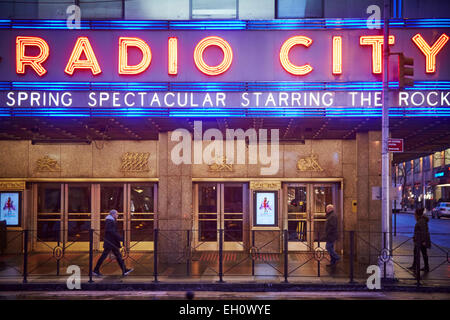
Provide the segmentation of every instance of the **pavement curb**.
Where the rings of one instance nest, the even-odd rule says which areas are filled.
[[[442,293],[450,293],[450,286],[423,286],[383,284],[381,290],[369,290],[366,285],[358,284],[301,284],[279,283],[250,284],[244,283],[212,283],[204,284],[182,283],[125,283],[108,284],[102,283],[81,283],[81,291],[211,291],[234,292],[292,292],[333,291],[337,292],[341,291],[390,292],[419,292]],[[24,284],[0,284],[0,291],[70,291],[65,284],[45,283],[28,283]]]

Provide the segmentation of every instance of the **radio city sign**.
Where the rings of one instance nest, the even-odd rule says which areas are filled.
[[[228,82],[271,81],[380,81],[382,70],[383,35],[378,31],[371,30],[277,31],[222,31],[158,31],[50,30],[0,30],[1,43],[0,54],[3,58],[0,64],[0,81],[113,81],[148,82],[219,81]],[[389,38],[390,51],[401,52],[415,60],[415,80],[450,80],[450,55],[448,29],[394,29]],[[397,66],[392,62],[391,74]]]

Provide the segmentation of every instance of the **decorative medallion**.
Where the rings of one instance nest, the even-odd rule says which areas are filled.
[[[280,190],[281,188],[281,181],[251,181],[250,184],[250,189],[253,190]]]
[[[57,160],[54,160],[47,155],[42,158],[38,159],[36,162],[36,171],[39,172],[57,172],[61,171],[61,168]]]
[[[220,159],[216,159],[215,163],[210,164],[209,167],[209,171],[214,172],[233,172],[233,164],[227,163],[227,161],[226,157],[224,157]]]
[[[127,152],[125,153],[124,153],[121,159],[122,163],[120,171],[125,172],[146,172],[150,171],[148,161],[150,152]]]
[[[317,172],[321,172],[325,170],[319,165],[318,160],[318,156],[314,154],[313,154],[308,157],[302,158],[300,158],[297,162],[297,169],[302,172],[309,171]]]

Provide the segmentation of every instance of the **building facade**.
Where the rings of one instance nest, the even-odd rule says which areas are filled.
[[[338,252],[349,254],[349,231],[358,231],[356,259],[363,264],[377,263],[381,244],[381,95],[382,1],[349,1],[339,6],[333,1],[219,1],[176,0],[160,1],[73,2],[81,11],[81,19],[66,19],[78,10],[59,3],[3,4],[0,33],[2,37],[1,94],[0,188],[5,198],[15,199],[20,205],[8,231],[31,230],[30,246],[36,251],[49,251],[62,243],[68,251],[86,251],[89,247],[89,229],[94,229],[94,249],[101,249],[104,218],[111,209],[118,209],[127,249],[138,251],[154,251],[154,230],[167,235],[157,242],[167,262],[180,262],[189,248],[199,251],[217,251],[223,242],[223,250],[249,252],[255,247],[272,252],[283,251],[283,233],[287,230],[290,251],[312,251],[325,245],[325,207],[333,203],[339,222]],[[407,154],[390,158],[409,174],[405,185],[413,195],[416,189],[426,198],[436,172],[435,160],[416,132],[440,130],[442,136],[437,142],[442,150],[448,147],[450,52],[447,2],[391,1],[391,52],[402,52],[415,60],[415,87],[399,90],[396,76],[397,60],[392,59],[391,100],[391,137],[404,138],[407,151],[424,154],[419,163]],[[22,238],[17,238],[7,250],[21,251]]]

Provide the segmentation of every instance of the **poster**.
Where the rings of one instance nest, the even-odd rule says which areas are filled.
[[[2,192],[0,195],[0,220],[6,220],[6,224],[9,226],[15,226],[19,225],[19,205],[20,207],[19,198],[19,192]]]
[[[276,212],[277,208],[276,201],[276,192],[256,192],[256,202],[255,209],[256,213],[255,218],[255,225],[260,226],[272,226],[276,225]]]

